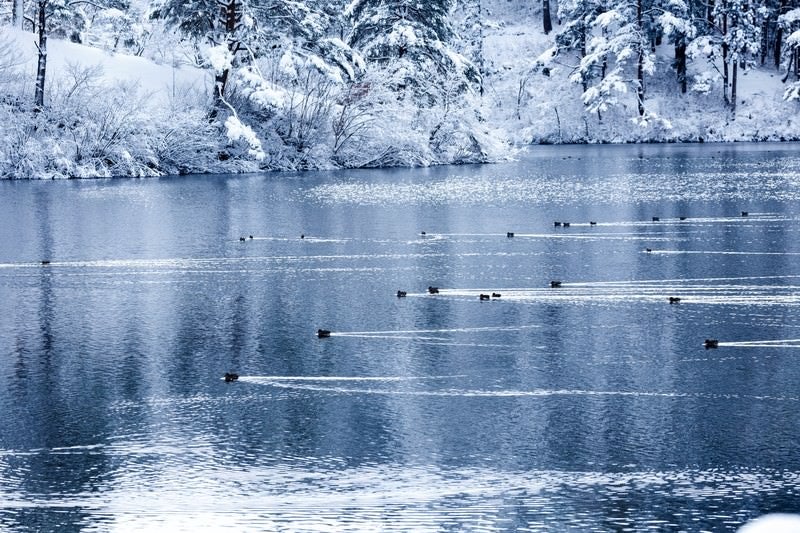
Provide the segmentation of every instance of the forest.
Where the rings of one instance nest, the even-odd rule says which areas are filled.
[[[155,176],[190,173],[407,166],[493,162],[511,158],[519,148],[536,143],[693,142],[795,140],[799,137],[795,117],[800,96],[800,10],[792,0],[538,0],[33,0],[5,0],[0,11],[0,178],[45,178]]]

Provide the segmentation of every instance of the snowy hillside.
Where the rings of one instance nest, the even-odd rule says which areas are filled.
[[[94,5],[49,6],[45,56],[38,51],[39,34],[25,21],[21,30],[6,25],[0,35],[0,178],[58,178],[104,176],[152,176],[193,172],[230,172],[348,167],[409,166],[496,161],[511,157],[517,148],[533,143],[691,142],[793,140],[800,138],[797,115],[800,84],[791,69],[800,70],[800,32],[787,36],[800,22],[800,10],[762,8],[759,20],[732,12],[714,12],[714,16],[754,30],[741,42],[717,31],[679,0],[658,7],[654,0],[639,0],[649,14],[647,24],[632,18],[629,4],[552,1],[552,32],[543,33],[543,4],[516,0],[433,0],[413,9],[407,0],[310,0],[302,2],[278,0],[265,11],[260,1],[229,0],[227,16],[212,20],[209,27],[199,15],[204,0],[138,0],[125,11]],[[757,49],[759,28],[764,28],[762,43],[796,63],[776,67]],[[39,20],[33,5],[25,20]],[[683,63],[678,64],[678,43],[683,43]],[[44,57],[47,70],[36,72]]]
[[[115,53],[54,38],[48,42],[48,74],[57,86],[75,85],[77,73],[92,74],[93,79],[88,81],[110,88],[121,85],[133,85],[144,94],[148,95],[146,105],[154,107],[166,107],[177,92],[191,91],[207,93],[213,81],[213,77],[205,70],[185,65],[176,66],[157,64],[150,60],[121,53]],[[14,47],[19,63],[19,69],[26,79],[34,80],[36,74],[37,56],[35,36],[30,33],[11,28],[4,28],[5,38]]]
[[[741,73],[735,117],[720,97],[721,87],[707,94],[693,92],[683,95],[678,91],[666,46],[661,47],[655,75],[648,85],[648,107],[663,120],[636,121],[636,96],[631,92],[620,94],[620,105],[601,115],[586,112],[581,100],[582,85],[570,81],[568,77],[572,70],[567,65],[551,68],[550,77],[531,70],[535,60],[553,45],[553,37],[544,35],[537,25],[541,22],[530,12],[517,14],[522,24],[495,20],[485,37],[485,44],[488,105],[493,122],[506,131],[516,144],[547,143],[703,142],[800,140],[800,118],[796,117],[800,107],[797,101],[786,101],[783,97],[786,86],[780,80],[783,74],[770,67],[751,68]],[[708,63],[699,61],[689,67],[689,76],[698,76],[710,70]]]

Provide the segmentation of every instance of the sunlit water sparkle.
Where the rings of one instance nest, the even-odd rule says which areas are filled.
[[[0,438],[0,530],[18,531],[727,531],[765,512],[800,512],[800,321],[796,313],[800,300],[800,159],[793,145],[540,147],[518,162],[494,166],[51,183],[0,183]],[[226,371],[240,374],[232,384],[222,380]]]

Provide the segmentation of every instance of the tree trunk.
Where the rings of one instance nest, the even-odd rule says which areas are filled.
[[[582,60],[586,55],[586,28],[585,24],[582,24],[580,34],[581,56]],[[588,81],[585,76],[582,76],[582,86],[584,94],[588,88]],[[603,68],[605,69],[605,60]]]
[[[24,23],[24,0],[13,0],[13,27],[22,30]]]
[[[736,108],[737,76],[738,63],[734,62],[732,67],[731,90],[731,105],[732,113],[735,115]]]
[[[46,28],[47,8],[48,0],[38,0],[37,6],[38,12],[38,40],[37,45],[38,51],[37,74],[35,84],[35,89],[34,104],[36,109],[41,110],[44,105],[44,91],[46,76],[47,50],[47,33]]]
[[[237,52],[238,44],[232,36],[237,27],[239,7],[236,0],[230,0],[220,6],[220,18],[224,25],[226,36],[226,41],[229,51],[233,54]],[[217,109],[222,106],[226,87],[230,73],[230,69],[226,68],[221,72],[215,73],[215,84],[213,98],[213,109],[210,117],[215,118],[217,113]]]
[[[686,45],[685,37],[681,37],[676,41],[675,48],[675,64],[677,79],[682,93],[685,94],[687,91],[687,74],[686,70],[687,68]]]
[[[783,29],[778,23],[777,27],[773,52],[773,58],[776,69],[780,69],[782,48]],[[786,13],[787,9],[787,0],[780,0],[778,14],[778,16]]]
[[[480,95],[484,96],[484,80],[485,64],[483,50],[484,34],[483,36],[484,22],[482,15],[482,0],[472,0],[469,7],[472,15],[466,18],[473,23],[468,25],[468,29],[477,26],[477,36],[473,35],[472,40],[472,60],[478,70],[479,78],[479,87]]]
[[[552,30],[552,25],[550,9],[550,0],[543,0],[542,8],[543,16],[543,28],[545,35],[549,34]]]
[[[739,60],[735,59],[732,61],[731,84],[731,107],[732,115],[735,120],[735,115],[737,100],[737,82],[738,66]],[[735,35],[737,31],[737,20],[734,16],[731,26],[731,32]]]
[[[730,103],[728,96],[728,89],[730,81],[729,74],[728,55],[729,57],[729,46],[725,39],[727,35],[727,15],[723,15],[722,26],[723,41],[721,46],[722,52],[723,80],[723,99],[726,104]]]
[[[644,60],[644,48],[640,42],[637,63],[637,96],[638,112],[640,116],[643,116],[645,111],[644,104],[645,95],[644,84],[644,72],[643,68]],[[643,32],[642,7],[642,0],[637,0],[637,20],[638,28]]]
[[[605,79],[607,70],[608,63],[607,58],[607,54],[603,54],[603,60],[601,66],[601,73],[600,80]],[[584,50],[584,58],[586,51],[586,42],[585,40],[587,31],[584,34],[584,44],[583,42]],[[606,30],[605,28],[601,30],[604,38],[607,36]],[[584,27],[586,31],[589,28]]]
[[[643,116],[645,112],[644,102],[645,98],[643,60],[644,53],[640,51],[637,63],[637,80],[638,82],[636,91],[637,95],[638,112],[640,116]]]

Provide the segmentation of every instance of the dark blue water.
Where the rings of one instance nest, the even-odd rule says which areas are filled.
[[[328,531],[508,531],[731,530],[763,512],[800,512],[800,203],[800,152],[795,145],[542,147],[510,164],[430,169],[0,184],[0,529],[18,531],[201,530]],[[228,385],[220,377],[232,370],[242,378]],[[705,338],[719,339],[719,349],[703,349]],[[502,297],[480,302],[478,294],[494,292]],[[331,338],[316,338],[318,327],[332,330]]]

